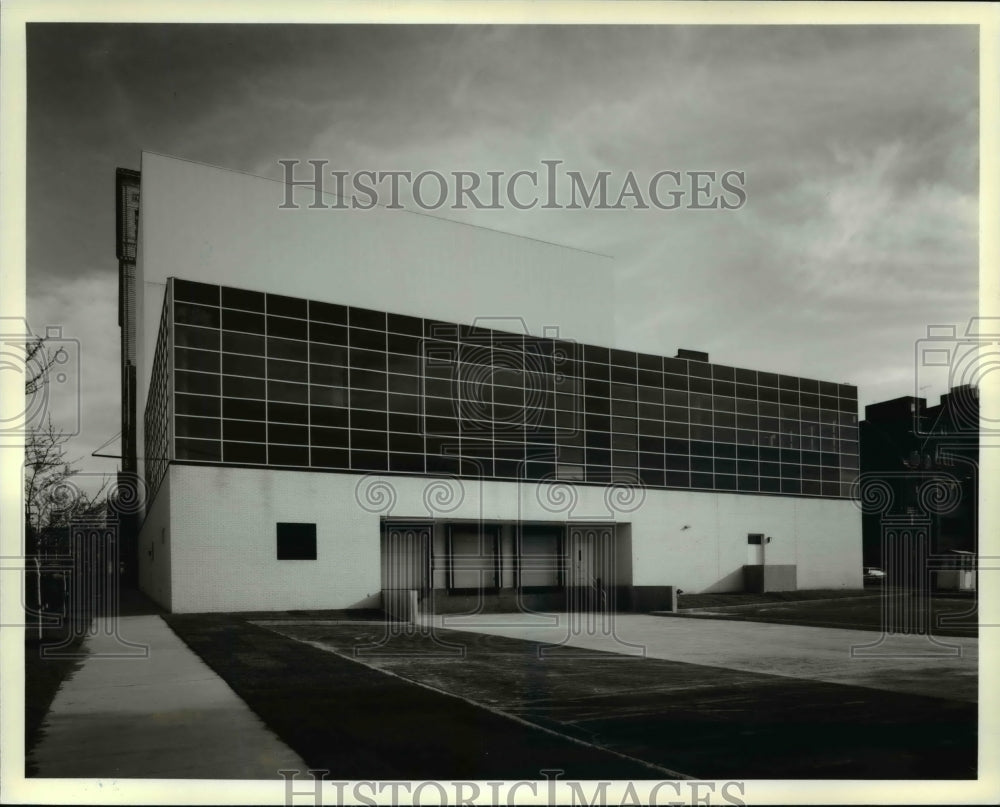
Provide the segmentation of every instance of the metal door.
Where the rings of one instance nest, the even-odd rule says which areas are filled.
[[[383,590],[417,590],[421,600],[426,596],[430,585],[430,564],[431,530],[430,525],[386,525],[382,537],[381,569]]]

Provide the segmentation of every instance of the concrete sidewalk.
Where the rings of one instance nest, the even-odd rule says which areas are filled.
[[[278,769],[307,769],[301,758],[277,738],[240,698],[181,641],[158,615],[119,617],[117,633],[131,642],[149,646],[148,657],[112,658],[111,654],[124,652],[121,643],[106,623],[83,643],[88,655],[81,668],[63,682],[43,726],[43,736],[31,755],[39,776],[73,778],[146,778],[279,779]]]
[[[909,636],[884,637],[878,632],[743,621],[671,618],[636,614],[615,614],[611,624],[563,614],[509,614],[446,615],[424,616],[423,622],[448,629],[467,631],[594,650],[738,670],[972,702],[978,699],[978,638],[944,637],[935,643],[925,637]]]

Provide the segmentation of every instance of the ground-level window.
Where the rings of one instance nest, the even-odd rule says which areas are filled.
[[[748,534],[748,545],[763,545],[764,534]]]
[[[300,523],[278,522],[277,527],[277,560],[315,560],[317,556],[316,541],[316,523]]]

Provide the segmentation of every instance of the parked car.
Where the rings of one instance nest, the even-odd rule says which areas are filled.
[[[876,567],[864,567],[864,579],[869,580],[882,580],[886,576],[884,571]]]

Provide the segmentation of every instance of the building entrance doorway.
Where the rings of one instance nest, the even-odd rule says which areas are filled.
[[[383,592],[394,592],[410,590],[417,590],[419,600],[425,599],[429,590],[431,554],[431,525],[400,525],[390,524],[385,526],[382,534],[381,561],[381,582]]]

